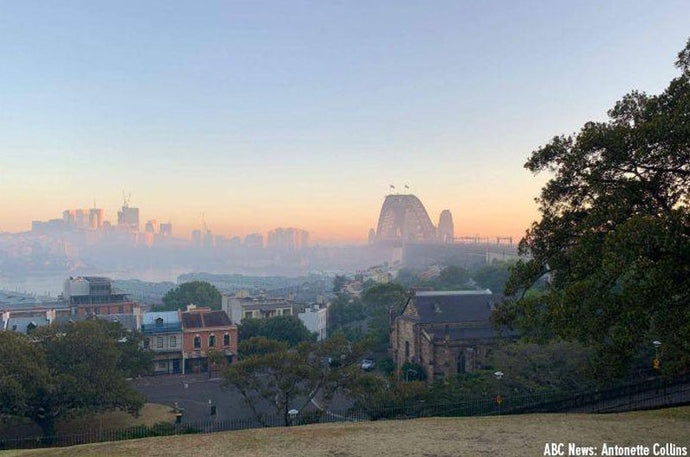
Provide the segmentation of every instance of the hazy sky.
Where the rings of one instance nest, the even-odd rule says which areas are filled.
[[[687,1],[590,2],[392,1],[152,1],[68,2],[0,1],[0,231],[28,230],[31,220],[59,217],[62,208],[91,206],[94,199],[112,221],[125,189],[133,194],[133,204],[141,208],[142,219],[172,220],[176,236],[187,236],[203,215],[213,232],[232,236],[288,225],[309,229],[317,241],[361,240],[375,224],[388,184],[407,185],[423,200],[435,224],[442,209],[452,210],[458,235],[520,235],[537,214],[533,199],[544,179],[521,168],[530,151],[556,134],[573,132],[586,121],[602,119],[615,100],[633,88],[658,93],[677,72],[672,63],[690,34],[690,7]]]

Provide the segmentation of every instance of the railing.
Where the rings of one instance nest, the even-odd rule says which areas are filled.
[[[406,419],[428,417],[490,416],[535,413],[569,413],[573,412],[602,413],[618,412],[690,404],[690,374],[668,378],[658,378],[599,391],[558,394],[503,395],[501,404],[497,405],[495,397],[488,397],[461,399],[455,401],[434,403],[422,401],[390,407],[371,406],[340,411],[317,410],[305,411],[286,421],[283,416],[277,415],[186,423],[161,423],[151,426],[141,426],[111,430],[88,430],[81,433],[61,434],[46,437],[20,438],[0,440],[0,449],[17,449],[66,446],[158,436],[164,436],[199,433],[210,433],[266,427],[278,427],[318,423],[370,421],[384,419]]]

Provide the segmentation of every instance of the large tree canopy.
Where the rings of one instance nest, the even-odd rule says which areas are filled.
[[[101,320],[95,320],[59,326],[42,327],[35,330],[30,337],[7,331],[0,331],[0,413],[26,417],[36,422],[47,436],[53,433],[56,421],[66,419],[75,414],[100,412],[116,409],[135,412],[143,406],[144,398],[130,386],[125,377],[132,374],[138,364],[124,359],[138,355],[132,353],[132,347],[121,337],[121,333],[114,325]]]
[[[164,305],[157,308],[162,310],[165,309],[171,310],[184,309],[191,304],[204,307],[209,307],[213,309],[220,309],[221,305],[221,295],[215,286],[205,281],[190,281],[182,284],[166,293],[162,300]]]
[[[658,95],[633,92],[625,96],[609,112],[609,120],[605,122],[588,122],[576,135],[555,137],[550,143],[533,152],[525,167],[532,172],[548,172],[551,176],[537,200],[540,206],[541,220],[533,224],[519,245],[520,253],[530,258],[517,264],[507,285],[507,292],[519,294],[517,300],[505,302],[497,311],[497,322],[521,328],[530,336],[543,337],[554,335],[579,340],[597,349],[601,366],[608,366],[612,373],[620,373],[637,352],[651,346],[653,340],[661,340],[662,367],[672,370],[690,367],[690,217],[688,207],[690,191],[690,40],[676,63],[682,74],[673,80],[665,91]],[[549,286],[545,295],[524,295],[536,281],[548,273]]]
[[[287,343],[290,346],[295,346],[301,342],[312,341],[316,339],[316,335],[308,330],[304,324],[297,316],[289,315],[281,315],[270,318],[262,319],[247,318],[242,319],[239,331],[241,340],[246,340],[255,337],[264,337],[268,339]]]
[[[362,373],[357,363],[367,347],[365,343],[351,344],[341,334],[320,343],[304,342],[291,348],[284,342],[273,341],[262,337],[254,337],[242,342],[243,360],[222,368],[223,386],[239,393],[252,410],[259,421],[263,423],[268,419],[260,410],[269,411],[274,415],[282,418],[284,424],[288,424],[288,411],[293,408],[301,411],[318,395],[321,402],[327,407],[335,394],[346,390],[357,382]],[[330,366],[326,358],[337,358],[340,363],[336,366]]]

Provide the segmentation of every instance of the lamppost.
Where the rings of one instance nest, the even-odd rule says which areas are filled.
[[[503,372],[499,371],[495,371],[494,375],[498,381],[498,394],[496,398],[496,402],[498,406],[498,414],[500,417],[501,413],[501,405],[503,401],[503,399],[501,395],[501,380],[503,376]]]
[[[660,341],[656,340],[652,343],[655,349],[655,357],[653,361],[653,368],[657,370],[661,369],[660,368],[659,347],[660,347],[662,343]]]
[[[288,413],[290,420],[290,424],[288,425],[293,425],[296,418],[299,412],[299,411],[295,409],[292,409],[288,411]]]

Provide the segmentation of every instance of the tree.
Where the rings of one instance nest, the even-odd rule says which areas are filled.
[[[346,276],[342,275],[337,275],[334,277],[333,284],[333,293],[337,294],[342,292],[344,287],[347,282],[348,281]]]
[[[125,379],[122,360],[123,353],[118,341],[111,335],[107,322],[95,320],[58,326],[40,327],[32,333],[31,339],[11,332],[0,332],[0,365],[1,369],[0,382],[2,401],[0,409],[3,413],[26,417],[38,424],[47,438],[53,434],[56,421],[66,419],[79,414],[95,413],[118,409],[134,413],[143,407],[144,397],[134,390]]]
[[[520,328],[530,337],[540,339],[553,335],[578,340],[595,348],[601,369],[613,373],[623,373],[636,353],[656,339],[662,341],[661,356],[667,370],[682,370],[690,367],[690,218],[688,207],[690,192],[690,46],[689,42],[675,63],[682,73],[659,96],[633,92],[622,98],[609,113],[607,122],[588,122],[577,134],[556,137],[549,143],[533,152],[524,167],[533,172],[547,171],[553,176],[543,188],[538,200],[541,219],[532,225],[519,245],[519,253],[530,258],[516,264],[506,288],[506,293],[519,293],[518,299],[504,302],[498,309],[495,321]],[[550,282],[545,294],[527,299],[524,294],[545,274]]]
[[[504,293],[505,285],[510,276],[510,270],[511,264],[506,262],[497,262],[480,268],[474,272],[473,278],[477,285],[483,289],[488,289],[495,293]]]
[[[108,322],[104,320],[97,320],[99,324],[104,325],[110,337],[118,342],[118,346],[122,354],[117,367],[124,373],[126,377],[132,378],[142,375],[152,374],[154,358],[153,352],[149,350],[142,350],[143,335],[139,332],[126,329],[119,322]]]
[[[441,271],[435,288],[442,290],[462,290],[468,288],[468,283],[470,279],[469,271],[459,266],[452,265],[446,267]]]
[[[157,307],[158,310],[171,310],[184,309],[191,304],[204,307],[209,307],[213,309],[220,309],[221,305],[221,295],[217,288],[209,282],[203,281],[190,281],[182,284],[166,293],[162,300],[164,305]]]
[[[342,337],[330,339],[321,343],[304,342],[290,349],[286,344],[255,337],[244,343],[243,353],[250,354],[238,362],[225,367],[222,372],[223,386],[239,393],[262,424],[267,425],[267,415],[261,412],[266,411],[282,418],[284,424],[288,424],[288,410],[293,409],[302,410],[317,394],[321,395],[322,402],[327,405],[337,391],[341,390],[361,373],[357,365],[358,358],[362,355],[364,346],[351,344]],[[323,361],[328,357],[337,357],[341,362],[340,366],[333,368]]]
[[[328,315],[329,325],[333,328],[339,328],[355,322],[362,321],[365,317],[362,301],[357,298],[353,298],[344,294],[339,294],[331,303],[328,309]]]
[[[394,317],[401,313],[407,301],[408,296],[408,292],[401,284],[395,282],[379,283],[367,290],[362,295],[362,301],[364,305],[364,311],[368,318],[368,331],[378,336],[379,345],[387,344],[390,332],[390,325]]]
[[[304,324],[298,317],[290,315],[283,315],[270,318],[262,319],[243,319],[239,328],[240,333],[238,337],[242,340],[260,336],[277,341],[286,342],[290,346],[295,346],[302,342],[315,340],[316,335],[308,330]]]
[[[7,415],[33,418],[38,416],[43,400],[49,397],[54,390],[44,351],[24,335],[9,331],[0,331],[0,415]]]

